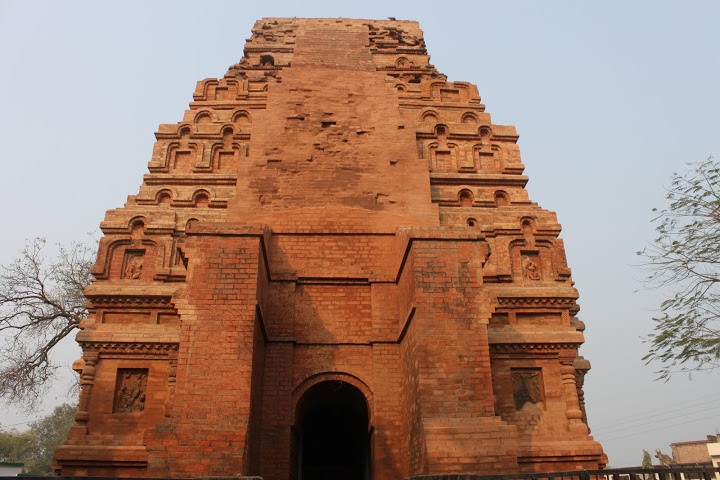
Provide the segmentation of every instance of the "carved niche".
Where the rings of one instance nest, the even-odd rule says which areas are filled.
[[[213,146],[211,154],[212,160],[212,165],[207,165],[217,171],[223,170],[233,170],[236,166],[240,156],[247,156],[247,145],[238,143],[234,141],[234,133],[232,128],[225,128],[222,132],[223,141]]]
[[[180,131],[180,140],[171,144],[168,149],[168,155],[167,164],[170,170],[181,172],[190,172],[197,162],[198,152],[199,147],[197,143],[190,141],[190,129],[184,126]]]
[[[538,281],[542,279],[542,274],[540,256],[538,251],[521,251],[521,263],[522,275],[525,280]]]
[[[450,172],[458,170],[458,164],[457,160],[458,156],[458,146],[453,143],[448,143],[441,140],[441,142],[433,142],[428,146],[429,154],[429,167],[430,171],[443,172]]]
[[[498,145],[495,144],[479,143],[472,146],[472,159],[479,164],[479,169],[485,172],[500,173],[504,173],[504,156],[502,148]]]
[[[129,280],[141,280],[145,254],[145,250],[125,250],[125,253],[123,262],[121,278]]]
[[[544,402],[544,390],[542,378],[542,372],[540,368],[512,368],[511,373],[513,396],[514,404],[517,411],[522,410],[526,403],[537,404]]]
[[[146,395],[148,375],[148,368],[122,368],[117,371],[116,385],[113,406],[113,413],[130,413],[139,412],[144,410]]]
[[[154,242],[146,239],[133,238],[117,240],[107,245],[101,244],[98,263],[92,274],[97,278],[118,280],[130,282],[146,282],[152,280],[156,272],[157,267],[155,264],[158,248]],[[164,252],[160,258],[166,263]]]
[[[448,82],[441,82],[431,84],[431,97],[434,101],[438,101],[444,103],[451,103],[466,102],[469,97],[468,85],[462,83]]]
[[[458,172],[477,172],[477,164],[476,159],[473,152],[469,152],[465,149],[459,154]]]
[[[563,263],[556,244],[543,239],[530,241],[518,240],[511,242],[510,247],[511,262],[514,278],[525,282],[560,281],[568,280],[571,271]]]

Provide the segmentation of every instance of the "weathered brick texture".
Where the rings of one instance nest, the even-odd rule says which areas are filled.
[[[68,441],[55,454],[62,475],[186,477],[260,475],[269,480],[345,477],[384,480],[443,473],[499,473],[596,468],[605,462],[601,447],[588,433],[581,385],[590,363],[578,355],[585,327],[575,316],[578,309],[556,217],[529,200],[514,127],[493,124],[473,84],[449,81],[431,65],[418,24],[404,20],[262,19],[256,23],[241,60],[221,78],[201,80],[181,123],[161,125],[144,182],[123,208],[107,211],[93,282],[86,292],[91,312],[77,338],[83,349],[80,407]]]

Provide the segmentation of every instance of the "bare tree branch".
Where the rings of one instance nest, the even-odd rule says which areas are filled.
[[[0,374],[0,398],[32,407],[53,378],[56,367],[52,362],[50,354],[55,346],[77,328],[81,320],[87,316],[83,290],[91,281],[90,271],[95,255],[95,249],[85,244],[75,243],[66,248],[61,246],[57,258],[50,261],[44,254],[46,243],[41,237],[26,241],[25,247],[11,264],[0,267]]]

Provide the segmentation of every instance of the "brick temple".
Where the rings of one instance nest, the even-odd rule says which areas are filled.
[[[80,407],[67,443],[55,452],[59,474],[76,476],[173,477],[260,475],[266,480],[401,479],[423,474],[532,472],[603,467],[603,448],[588,433],[582,386],[589,364],[578,352],[584,331],[556,217],[529,199],[514,127],[493,124],[473,83],[448,81],[431,63],[417,22],[388,20],[265,18],[255,24],[240,61],[221,78],[201,80],[180,123],[161,125],[142,186],[123,208],[107,211],[92,285],[86,291],[91,312],[76,339],[82,347]]]

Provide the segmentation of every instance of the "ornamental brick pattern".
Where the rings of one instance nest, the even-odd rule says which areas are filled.
[[[426,474],[534,472],[602,467],[605,455],[586,427],[582,386],[589,363],[577,354],[584,331],[556,217],[529,200],[514,127],[493,124],[473,84],[449,81],[430,64],[420,28],[414,21],[266,18],[256,22],[241,59],[223,78],[201,80],[181,123],[160,126],[150,164],[138,194],[129,197],[125,207],[106,212],[93,284],[86,291],[91,312],[76,339],[82,347],[80,405],[70,438],[55,454],[61,475],[176,477],[260,475],[267,480],[345,478],[397,479]]]

